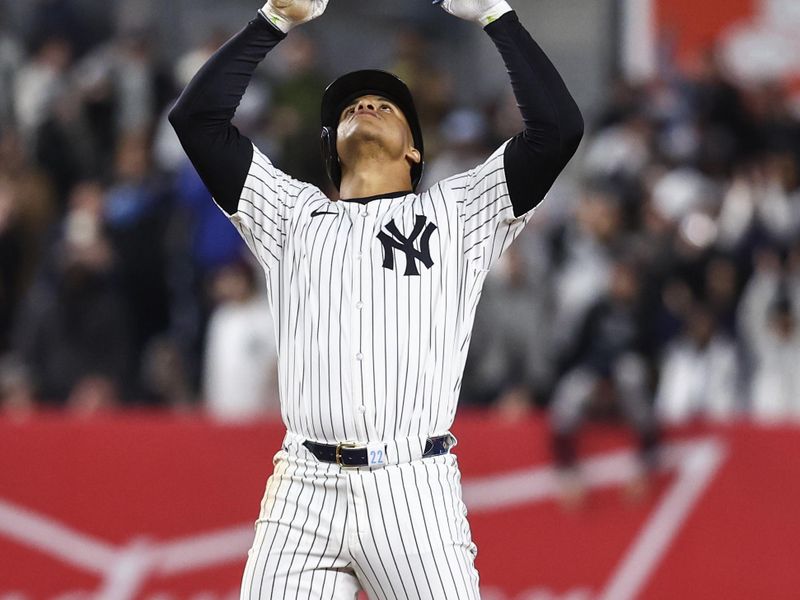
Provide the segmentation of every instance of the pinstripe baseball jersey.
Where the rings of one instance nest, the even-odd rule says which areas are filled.
[[[534,210],[515,218],[503,169],[504,144],[484,163],[468,172],[448,178],[421,194],[409,193],[351,201],[331,201],[316,187],[293,179],[276,168],[257,148],[236,211],[230,218],[265,270],[279,352],[279,382],[282,416],[289,433],[321,442],[386,443],[389,463],[419,457],[427,437],[447,433],[454,419],[475,311],[487,271],[519,234]]]
[[[257,65],[286,35],[260,16],[218,50],[193,79],[169,115],[184,147],[220,207],[231,219],[265,270],[279,357],[279,388],[283,418],[288,430],[265,490],[242,582],[241,599],[292,598],[351,600],[361,588],[374,600],[478,600],[479,581],[456,455],[450,452],[421,459],[427,438],[447,434],[454,418],[477,303],[488,270],[517,237],[578,146],[583,130],[583,118],[555,68],[511,10],[484,28],[504,58],[525,129],[473,170],[442,181],[424,193],[401,193],[331,202],[318,188],[293,179],[276,168],[230,123]],[[319,457],[308,440],[332,444],[349,441],[366,446],[367,465],[350,468]]]

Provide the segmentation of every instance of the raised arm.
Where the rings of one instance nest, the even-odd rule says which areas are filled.
[[[507,2],[494,0],[444,0],[440,3],[444,10],[461,18],[479,23],[494,42],[504,60],[526,129],[507,144],[504,153],[505,176],[515,217],[519,217],[533,208],[542,200],[577,149],[583,135],[584,125],[581,113],[556,68],[520,22],[516,14]]]
[[[326,8],[328,0],[269,0],[250,23],[216,52],[194,77],[168,116],[187,154],[217,203],[230,215],[236,214],[242,190],[252,164],[254,151],[251,141],[234,127],[231,122],[257,66],[264,58],[286,35],[291,28],[319,16]]]
[[[456,197],[463,228],[464,254],[468,262],[477,270],[488,270],[506,251],[533,216],[533,209],[541,202],[559,174],[575,152],[583,135],[583,120],[578,108],[554,66],[524,28],[507,2],[494,0],[445,0],[440,4],[447,12],[482,25],[499,50],[505,62],[525,125],[524,131],[505,143],[482,164],[467,173],[457,175],[439,183],[441,189]]]

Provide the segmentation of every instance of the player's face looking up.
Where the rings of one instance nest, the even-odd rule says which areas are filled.
[[[366,95],[355,99],[342,110],[337,133],[337,150],[343,169],[356,166],[359,161],[367,159],[391,162],[405,162],[409,168],[421,160],[420,154],[413,146],[413,135],[405,116],[395,103],[383,97],[375,95]]]

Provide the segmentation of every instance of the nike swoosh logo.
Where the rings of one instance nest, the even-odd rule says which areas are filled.
[[[311,218],[318,216],[328,214],[337,214],[336,212],[322,211],[322,209],[315,209],[311,214]]]

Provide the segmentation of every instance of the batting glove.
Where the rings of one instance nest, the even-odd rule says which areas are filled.
[[[307,22],[321,15],[325,10],[329,0],[269,0],[260,11],[265,18],[276,27],[285,33],[294,27]]]
[[[470,21],[479,22],[483,28],[499,18],[504,14],[513,10],[511,6],[504,0],[434,0],[433,5],[438,4],[447,12],[457,17]]]

